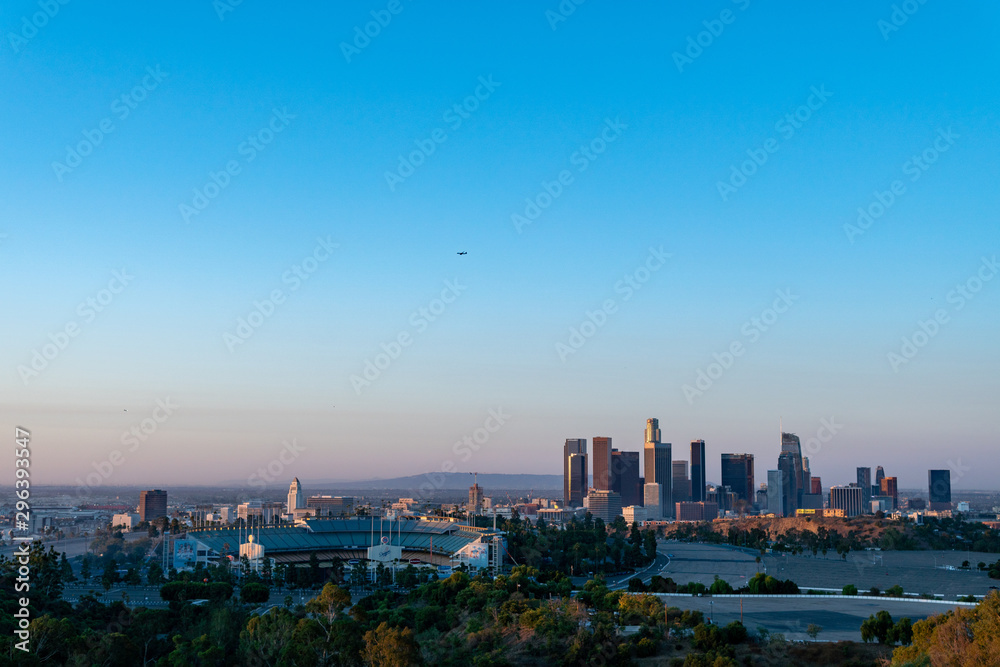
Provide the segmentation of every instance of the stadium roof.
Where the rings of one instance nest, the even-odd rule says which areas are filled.
[[[267,554],[271,555],[365,549],[378,543],[382,536],[389,537],[389,544],[402,546],[405,551],[429,552],[432,541],[435,554],[452,555],[467,545],[483,537],[492,537],[493,531],[465,526],[445,520],[381,520],[369,516],[343,519],[307,519],[295,525],[255,527],[251,529],[255,541],[263,545]],[[201,542],[215,552],[222,552],[227,544],[229,553],[238,554],[240,542],[247,539],[248,530],[232,527],[189,529],[188,536]]]

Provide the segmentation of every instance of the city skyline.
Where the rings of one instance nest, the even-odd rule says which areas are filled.
[[[892,5],[779,7],[740,0],[719,7],[640,5],[629,11],[589,2],[553,23],[550,6],[488,4],[445,10],[407,2],[363,47],[352,43],[380,7],[352,3],[313,7],[307,17],[245,2],[220,17],[210,3],[188,11],[147,5],[60,11],[28,37],[5,39],[8,75],[0,182],[0,278],[6,284],[0,426],[32,431],[32,483],[73,485],[95,473],[101,487],[258,482],[269,465],[361,480],[454,469],[559,474],[546,452],[574,434],[607,435],[621,451],[643,449],[636,423],[659,414],[674,459],[685,460],[690,440],[705,439],[711,451],[754,454],[759,482],[770,467],[777,424],[799,435],[813,469],[827,484],[850,483],[858,466],[886,465],[901,487],[923,487],[929,469],[950,469],[952,491],[996,488],[998,362],[1000,194],[994,185],[1000,92],[990,81],[1000,6],[923,4],[904,25],[885,31]],[[39,5],[19,0],[4,14],[4,34],[18,36]],[[710,455],[705,478],[720,480],[719,458]]]

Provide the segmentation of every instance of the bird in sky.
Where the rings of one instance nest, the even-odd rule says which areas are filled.
[[[458,255],[464,255],[468,254],[467,251],[457,252]]]

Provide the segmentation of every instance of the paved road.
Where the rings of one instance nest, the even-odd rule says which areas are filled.
[[[804,589],[809,587],[838,589],[847,584],[853,584],[863,591],[875,586],[882,590],[898,584],[907,592],[940,594],[948,598],[969,594],[984,595],[1000,581],[992,580],[983,572],[943,569],[939,566],[957,566],[967,559],[974,565],[979,562],[995,562],[999,555],[949,551],[912,551],[856,552],[849,554],[846,561],[835,554],[829,557],[806,555],[794,556],[775,554],[765,555],[760,564],[755,562],[756,553],[720,546],[669,541],[658,544],[659,552],[673,554],[670,564],[660,576],[668,576],[680,584],[695,581],[710,585],[716,573],[736,588],[744,585],[758,570],[781,579],[791,579]]]
[[[742,622],[752,632],[762,626],[774,633],[783,633],[788,640],[810,640],[804,632],[809,624],[816,624],[824,628],[817,639],[830,641],[841,640],[861,641],[860,626],[865,619],[883,609],[889,611],[895,621],[905,616],[914,621],[951,610],[952,605],[881,598],[825,598],[821,596],[804,596],[796,598],[781,597],[773,599],[749,597],[743,599]],[[708,618],[713,617],[716,624],[724,625],[741,619],[740,598],[662,596],[662,600],[669,606],[700,611]]]

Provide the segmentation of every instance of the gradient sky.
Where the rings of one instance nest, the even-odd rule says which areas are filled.
[[[832,417],[838,432],[808,456],[825,485],[854,481],[854,467],[883,465],[903,488],[926,487],[927,468],[953,468],[953,489],[997,488],[999,280],[989,281],[960,310],[953,292],[1000,251],[998,32],[1000,12],[993,3],[926,3],[891,32],[893,2],[810,3],[714,2],[685,7],[588,1],[552,27],[558,2],[442,4],[358,2],[282,7],[246,1],[221,16],[211,2],[63,6],[45,22],[35,1],[15,0],[0,15],[4,93],[0,98],[0,273],[3,283],[1,419],[11,440],[15,423],[33,431],[32,481],[70,484],[103,466],[102,484],[172,485],[248,478],[259,468],[281,469],[275,480],[390,477],[436,470],[559,473],[563,439],[609,434],[619,449],[640,449],[646,417],[655,417],[682,459],[692,438],[707,440],[709,481],[718,481],[720,452],[754,452],[759,483],[777,462],[779,419],[806,442]],[[897,179],[907,188],[866,231],[850,240],[844,229]],[[722,198],[717,184],[773,137],[778,149],[734,192]],[[512,219],[565,169],[573,180],[532,223],[517,229]],[[278,288],[286,300],[239,346],[223,338]],[[413,341],[360,393],[350,380],[403,332]],[[596,333],[564,360],[556,347],[609,299],[616,307]],[[231,160],[241,169],[201,212],[185,221],[181,209]],[[894,369],[888,358],[941,308],[948,319],[911,359]],[[445,138],[412,174],[390,189],[385,176],[440,127]],[[737,340],[746,350],[700,395],[687,400],[684,390]],[[313,254],[318,237],[339,245],[297,289],[282,277]],[[628,300],[620,282],[645,264],[652,246],[672,255]],[[79,330],[37,376],[23,377],[34,356],[70,323]],[[744,327],[774,303],[778,289],[798,297],[755,341]],[[104,122],[113,129],[68,173],[53,166]],[[481,77],[499,84],[457,128],[445,112],[475,93]],[[601,135],[608,119],[627,125],[582,172],[578,150]],[[905,164],[950,129],[953,140],[914,182]],[[475,451],[452,448],[502,407],[505,423]],[[831,94],[791,135],[777,124],[809,100],[813,87]],[[133,278],[91,322],[86,309],[122,268]],[[274,110],[293,115],[250,162],[245,142],[272,123]],[[177,407],[143,440],[122,440],[168,398]],[[425,329],[418,309],[434,306],[449,280],[465,288]],[[149,79],[147,67],[165,75],[123,119],[121,97]],[[348,59],[343,49],[373,16],[392,19]],[[705,47],[679,70],[676,59],[700,34]],[[289,464],[274,463],[292,438],[301,450]]]

